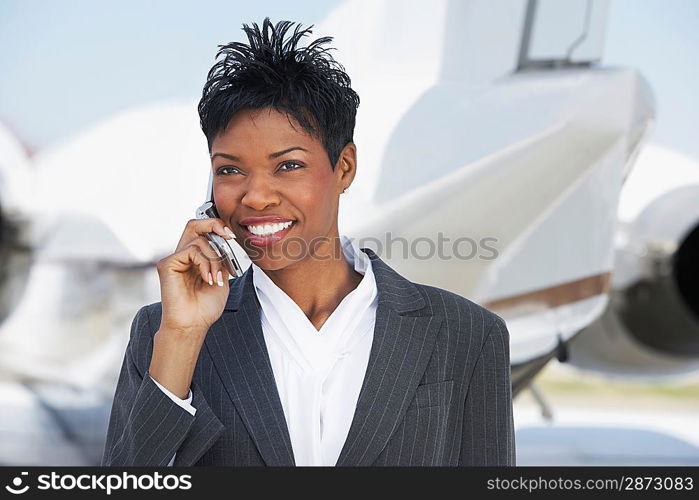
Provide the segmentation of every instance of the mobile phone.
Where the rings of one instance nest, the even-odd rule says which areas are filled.
[[[234,278],[242,276],[243,272],[241,267],[230,245],[228,240],[215,233],[212,232],[204,234],[210,245],[224,264],[229,274]],[[197,219],[220,218],[214,203],[213,194],[213,170],[210,173],[206,197],[204,203],[196,209],[195,215]]]

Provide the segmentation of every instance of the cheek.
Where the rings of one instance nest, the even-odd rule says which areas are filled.
[[[223,214],[230,214],[236,207],[237,194],[234,191],[230,186],[220,185],[218,187],[214,185],[214,199],[219,215],[223,217]]]
[[[305,186],[305,189],[296,197],[299,206],[303,206],[307,216],[316,219],[320,219],[332,215],[331,209],[336,201],[336,196],[333,191],[332,179],[321,178],[317,179]]]

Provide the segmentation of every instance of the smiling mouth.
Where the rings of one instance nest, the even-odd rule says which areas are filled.
[[[284,238],[289,231],[294,227],[297,220],[280,223],[253,225],[246,226],[244,225],[239,226],[244,229],[246,240],[255,245],[262,246],[273,244]]]
[[[283,222],[267,224],[254,225],[242,226],[250,233],[256,236],[261,237],[265,237],[273,235],[281,232],[291,227],[297,221],[286,221],[288,222]]]

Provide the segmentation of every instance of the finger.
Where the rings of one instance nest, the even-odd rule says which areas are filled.
[[[184,231],[178,243],[176,251],[177,251],[184,247],[194,239],[207,233],[213,232],[228,240],[235,239],[235,235],[222,219],[218,218],[210,218],[206,219],[190,219],[187,223]]]
[[[224,257],[220,256],[216,251],[213,243],[204,236],[200,236],[193,240],[190,244],[195,246],[200,250],[202,257],[209,262],[209,271],[211,274],[212,281],[218,282],[219,286],[223,286],[222,280],[216,278],[219,276],[219,272],[225,270]]]
[[[222,280],[222,272],[225,268],[224,261],[224,257],[219,255],[214,249],[215,248],[215,244],[207,239],[203,238],[209,246],[209,250],[206,254],[210,260],[211,272],[213,276],[213,280],[217,282],[218,286],[223,286],[224,284]]]
[[[197,275],[206,283],[210,282],[211,267],[209,259],[204,254],[197,244],[192,244],[162,260],[158,264],[159,273],[162,275],[162,269],[166,272],[174,272],[183,274],[194,270]]]

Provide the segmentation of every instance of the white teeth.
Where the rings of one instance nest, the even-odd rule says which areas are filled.
[[[248,230],[252,233],[256,235],[265,236],[273,234],[282,230],[290,226],[294,222],[292,221],[282,223],[268,224],[253,226],[247,226]]]

